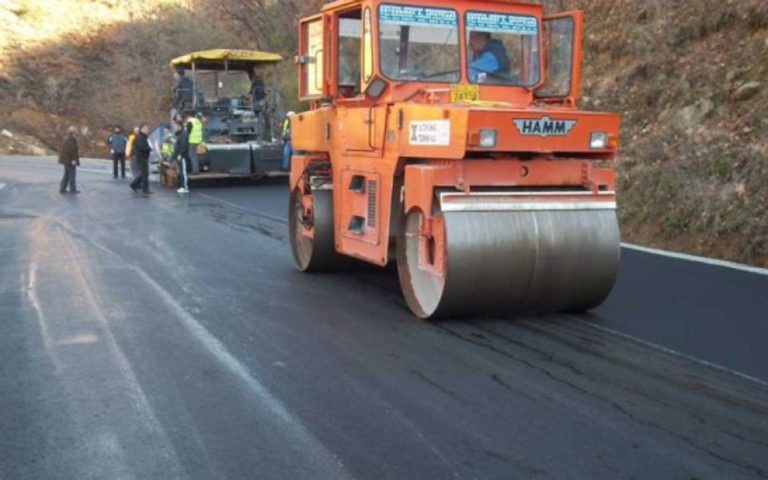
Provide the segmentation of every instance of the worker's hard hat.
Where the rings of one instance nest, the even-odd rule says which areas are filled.
[[[294,115],[297,114],[293,111],[290,111],[285,115],[289,117]]]

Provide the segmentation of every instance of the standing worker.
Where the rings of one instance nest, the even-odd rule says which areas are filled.
[[[118,164],[119,162],[122,178],[126,178],[126,149],[128,141],[126,137],[123,133],[120,127],[115,127],[113,132],[108,139],[108,145],[110,146],[113,162],[113,175],[116,180],[118,177]]]
[[[76,167],[80,165],[79,148],[76,136],[77,128],[73,126],[70,126],[65,137],[59,153],[59,164],[64,165],[64,171],[60,186],[60,193],[65,195],[68,185],[70,193],[76,194],[81,192],[76,189]]]
[[[198,116],[190,116],[187,121],[187,127],[189,147],[189,154],[191,166],[191,174],[200,174],[200,168],[197,148],[203,141],[203,123]]]
[[[138,127],[134,127],[132,131],[129,135],[127,141],[126,156],[129,160],[133,179],[137,179],[140,174],[134,153],[134,145],[135,139],[138,133],[139,129]]]
[[[130,187],[135,193],[140,186],[144,194],[152,194],[149,190],[149,157],[152,150],[148,140],[149,128],[148,124],[142,124],[138,133],[134,141],[133,151],[141,174],[131,182]]]
[[[194,82],[185,76],[185,72],[183,67],[180,66],[175,69],[173,76],[176,83],[172,88],[173,102],[171,113],[171,122],[175,121],[175,116],[182,113],[184,110],[193,106],[194,96]]]
[[[188,176],[187,174],[190,162],[189,147],[189,135],[186,129],[179,123],[174,123],[174,130],[176,134],[176,140],[173,153],[173,157],[178,162],[179,168],[179,189],[176,191],[181,194],[185,194],[189,193],[188,182]]]
[[[290,167],[290,163],[292,155],[291,134],[291,117],[295,115],[295,111],[289,111],[286,115],[283,124],[282,137],[284,144],[282,166],[283,170],[288,170]]]

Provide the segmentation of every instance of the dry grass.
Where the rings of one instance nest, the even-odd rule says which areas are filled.
[[[586,106],[591,109],[605,109],[623,113],[622,150],[619,164],[621,219],[624,236],[630,241],[768,266],[768,2],[747,0],[713,5],[709,2],[665,1],[596,0],[582,3],[587,17],[584,69]],[[732,95],[743,84],[753,81],[764,83],[756,95],[745,101],[736,101]]]

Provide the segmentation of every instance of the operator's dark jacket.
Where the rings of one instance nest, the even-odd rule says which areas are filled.
[[[178,158],[180,155],[184,160],[189,160],[189,141],[188,143],[189,135],[187,129],[181,129],[177,134],[175,145],[174,149],[173,158]]]
[[[482,52],[476,57],[480,57],[486,53],[491,53],[497,60],[499,64],[499,68],[498,71],[492,73],[498,73],[509,74],[511,70],[511,67],[508,55],[504,45],[499,39],[489,39],[487,42]]]
[[[134,140],[133,147],[133,151],[136,156],[136,159],[140,161],[143,160],[145,161],[149,159],[149,156],[152,150],[149,144],[148,137],[143,132],[139,132],[136,136]]]
[[[59,164],[64,165],[71,165],[74,160],[79,167],[80,163],[80,160],[78,144],[76,137],[72,134],[68,134],[65,138],[59,153]]]
[[[177,83],[173,88],[173,95],[174,99],[173,104],[173,108],[179,109],[192,104],[194,96],[193,97],[194,84],[190,79],[185,76],[181,76]]]

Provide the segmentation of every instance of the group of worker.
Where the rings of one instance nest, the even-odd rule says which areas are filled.
[[[152,150],[148,139],[149,127],[146,123],[140,126],[134,127],[127,137],[119,126],[115,127],[107,141],[113,161],[113,175],[114,179],[126,178],[126,160],[130,164],[133,180],[129,186],[136,192],[140,190],[147,195],[152,193],[149,189],[149,157]]]
[[[200,116],[191,116],[184,120],[177,113],[173,120],[171,137],[166,139],[161,146],[163,157],[178,165],[179,183],[178,193],[185,194],[189,193],[189,173],[196,174],[200,173],[200,163],[198,153],[198,147],[203,141],[203,124]]]
[[[116,180],[119,174],[122,178],[126,178],[126,158],[130,161],[133,177],[130,187],[135,192],[141,191],[145,194],[151,194],[149,187],[149,157],[152,150],[148,140],[149,128],[148,124],[144,124],[133,129],[129,136],[125,135],[120,127],[115,127],[107,141],[113,159],[113,175]],[[64,168],[63,176],[59,188],[61,194],[69,193],[80,194],[76,184],[77,168],[80,164],[80,151],[77,136],[78,129],[74,126],[69,126],[59,151],[58,161]]]
[[[164,139],[162,146],[163,150],[163,157],[178,165],[179,177],[179,187],[177,192],[181,194],[189,194],[189,186],[188,177],[189,173],[196,174],[200,173],[200,164],[198,154],[198,147],[203,141],[203,125],[201,117],[194,115],[183,120],[181,113],[185,110],[185,106],[193,105],[194,89],[194,82],[186,76],[183,67],[177,67],[174,71],[174,87],[172,88],[173,102],[171,113],[172,137]]]
[[[172,142],[163,143],[163,155],[179,166],[179,187],[177,192],[181,194],[189,193],[188,175],[200,173],[198,147],[203,141],[203,124],[200,116],[193,116],[183,119],[180,114],[185,104],[191,104],[194,86],[192,81],[184,75],[184,70],[180,68],[174,72],[175,84],[173,89],[174,103],[172,111],[172,128],[174,137]],[[149,127],[144,124],[134,128],[127,137],[120,127],[115,127],[108,140],[113,162],[113,176],[126,178],[126,160],[130,162],[133,179],[129,187],[135,192],[152,193],[149,189],[149,157],[152,150],[148,139]],[[485,32],[472,32],[469,41],[473,56],[469,64],[469,76],[472,81],[482,82],[488,74],[506,75],[510,74],[510,63],[504,44]],[[64,174],[60,186],[60,192],[80,193],[76,187],[76,168],[80,163],[75,127],[70,127],[61,149],[59,161],[64,167]],[[284,117],[281,135],[284,144],[282,166],[285,171],[289,168],[292,154],[291,135],[292,110]],[[250,94],[256,99],[264,99],[264,84],[260,77],[254,76]]]

